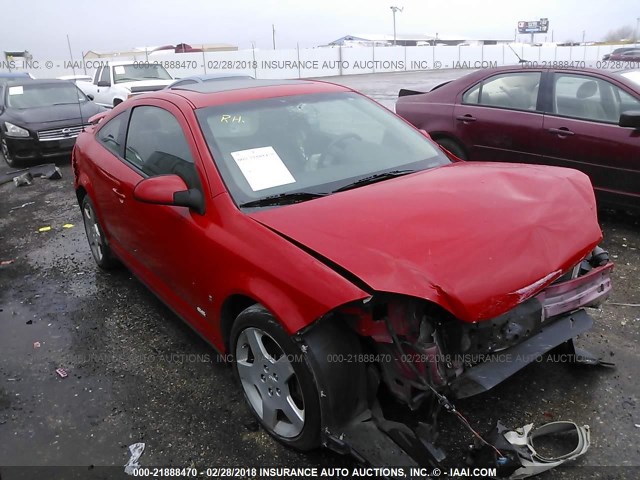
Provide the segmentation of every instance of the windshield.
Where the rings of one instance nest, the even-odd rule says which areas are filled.
[[[140,63],[136,64],[118,65],[113,67],[114,83],[119,83],[135,81],[151,80],[171,80],[172,78],[170,74],[159,64],[153,64]]]
[[[75,84],[66,82],[59,83],[33,84],[14,86],[9,86],[7,90],[6,103],[8,107],[23,109],[43,107],[67,104],[75,104],[90,101],[82,91],[78,89]]]
[[[392,113],[363,96],[352,92],[283,97],[203,108],[195,111],[213,156],[230,193],[238,205],[249,204],[268,197],[287,197],[299,202],[313,197],[298,194],[327,194],[353,187],[451,163],[436,145]]]

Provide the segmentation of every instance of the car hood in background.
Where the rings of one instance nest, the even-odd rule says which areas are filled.
[[[2,121],[8,121],[17,125],[31,129],[36,131],[42,128],[55,128],[59,126],[74,125],[79,125],[81,122],[80,118],[82,113],[82,120],[87,124],[88,118],[104,110],[93,102],[82,102],[73,104],[55,105],[44,107],[24,109],[20,109],[8,108],[2,116]]]
[[[552,167],[481,163],[455,164],[390,180],[301,203],[253,212],[251,217],[284,236],[347,270],[376,291],[399,293],[435,301],[463,321],[477,321],[498,316],[535,294],[586,256],[603,238],[597,220],[594,192],[587,176],[575,170]]]

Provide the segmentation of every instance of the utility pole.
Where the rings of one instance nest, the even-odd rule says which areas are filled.
[[[582,33],[582,43],[584,46],[585,42],[585,30],[583,30]]]
[[[394,41],[393,40],[394,47],[397,43],[396,38],[396,12],[401,12],[403,11],[403,7],[391,6],[390,9],[392,10],[393,16],[393,27]]]
[[[635,36],[635,40],[634,38],[635,43],[636,48],[638,45],[638,36],[640,29],[639,30],[640,21],[640,17],[637,17],[636,23]]]
[[[276,36],[275,26],[276,25],[272,24],[272,34],[273,48],[275,51],[276,47],[276,43],[275,34]]]

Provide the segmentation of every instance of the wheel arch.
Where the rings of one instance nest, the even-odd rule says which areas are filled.
[[[447,132],[441,132],[429,132],[430,136],[435,142],[439,143],[440,140],[447,140],[455,143],[462,151],[466,155],[467,159],[469,155],[469,150],[459,138],[452,134]]]
[[[250,296],[243,294],[232,294],[223,301],[220,311],[220,321],[219,328],[222,341],[225,351],[230,351],[230,337],[233,325],[240,313],[250,306],[255,305],[265,305]],[[282,324],[280,320],[274,315],[274,319]],[[273,311],[269,313],[273,315]]]

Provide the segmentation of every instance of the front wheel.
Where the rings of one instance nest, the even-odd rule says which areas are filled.
[[[17,168],[19,165],[18,163],[13,157],[9,151],[8,146],[5,139],[1,137],[0,142],[0,148],[3,156],[5,160],[9,167],[13,168]]]
[[[300,450],[308,450],[318,447],[320,443],[320,407],[317,389],[313,376],[306,363],[298,346],[264,307],[255,304],[241,312],[234,323],[231,334],[231,347],[234,358],[233,364],[234,372],[243,390],[245,398],[254,414],[268,433],[284,444]]]

